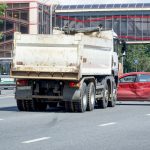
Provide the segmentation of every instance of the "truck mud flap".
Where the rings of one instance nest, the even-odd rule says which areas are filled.
[[[16,87],[16,89],[15,98],[18,99],[32,100],[32,90],[31,86],[23,86],[19,87]]]
[[[81,94],[79,89],[75,88],[71,88],[67,86],[65,86],[63,92],[63,101],[70,101],[75,102],[80,100],[80,98]]]

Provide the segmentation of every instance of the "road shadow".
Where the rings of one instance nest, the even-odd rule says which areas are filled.
[[[12,106],[8,107],[0,107],[0,111],[18,111],[18,108],[15,106]]]
[[[130,102],[124,101],[126,102],[120,102],[120,101],[115,104],[117,105],[130,106],[135,106],[133,105],[138,106],[148,106],[149,107],[150,106],[150,102],[144,102],[146,101],[142,102],[138,101],[134,102]]]
[[[18,106],[11,106],[9,107],[0,107],[0,111],[4,111],[8,112],[6,111],[10,112],[8,111],[17,112],[34,112],[32,113],[36,112],[34,113],[38,112],[47,113],[52,113],[50,112],[55,113],[69,113],[65,111],[64,108],[60,107],[53,107],[55,108],[51,107],[53,108],[48,108],[44,111],[19,111],[17,107]]]

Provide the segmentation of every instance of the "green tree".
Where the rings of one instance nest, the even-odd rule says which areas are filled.
[[[126,53],[124,65],[124,71],[126,72],[141,71],[150,71],[150,44],[139,44],[135,45],[128,45],[128,49]]]
[[[0,15],[3,15],[4,11],[6,7],[6,4],[0,4]]]
[[[4,14],[4,12],[7,6],[4,4],[0,4],[0,16],[3,16]],[[0,18],[0,24],[3,22]],[[2,35],[0,32],[0,37],[1,39]]]

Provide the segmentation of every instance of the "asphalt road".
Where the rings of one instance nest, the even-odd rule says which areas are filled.
[[[150,103],[120,103],[114,108],[100,109],[96,109],[92,112],[78,113],[67,113],[62,110],[58,109],[49,110],[46,112],[18,112],[15,101],[12,94],[2,95],[0,97],[0,150],[150,150]]]

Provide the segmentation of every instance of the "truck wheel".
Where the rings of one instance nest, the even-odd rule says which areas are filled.
[[[25,111],[23,102],[24,101],[20,100],[17,99],[16,101],[18,110],[21,111]]]
[[[39,101],[35,100],[34,99],[33,106],[35,111],[45,111],[47,107],[47,103],[43,103]]]
[[[81,97],[79,101],[80,102],[74,102],[74,105],[75,111],[80,112],[85,112],[87,108],[87,95],[86,88],[87,90],[86,86],[86,83],[83,83],[81,89]]]
[[[95,86],[93,82],[91,82],[88,84],[87,91],[87,111],[92,111],[94,109],[95,103]]]
[[[117,98],[117,88],[115,82],[114,84],[113,91],[111,99],[112,100],[108,102],[108,106],[111,107],[115,107]]]
[[[98,100],[97,102],[99,107],[102,108],[107,108],[109,99],[110,98],[110,94],[108,88],[107,82],[105,82],[103,91],[103,95],[102,100]]]
[[[24,106],[26,111],[33,111],[33,101],[31,100],[24,100]]]
[[[65,104],[65,111],[68,112],[74,112],[74,110],[73,103],[69,101],[66,101]]]

